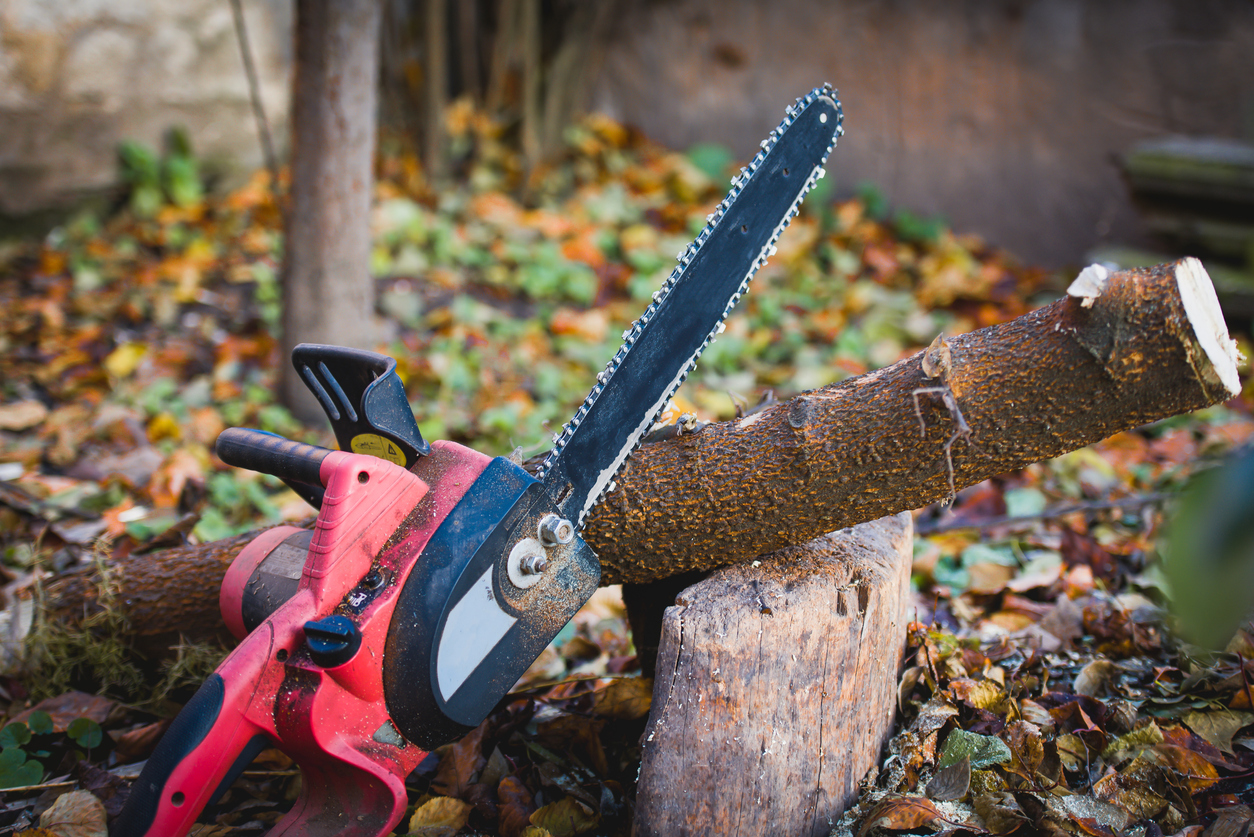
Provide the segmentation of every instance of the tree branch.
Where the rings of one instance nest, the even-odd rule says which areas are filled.
[[[920,435],[914,391],[937,384],[936,369],[923,370],[923,351],[893,366],[800,395],[742,419],[713,424],[640,448],[617,478],[618,486],[591,515],[583,536],[602,558],[604,584],[654,581],[684,572],[703,571],[801,544],[835,530],[926,505],[949,495],[952,481],[959,488],[1084,446],[1130,428],[1220,402],[1239,392],[1235,346],[1229,338],[1209,279],[1195,259],[1144,270],[1124,271],[1013,321],[949,339],[950,358],[942,378],[968,427],[970,444],[947,446],[958,429],[953,411],[939,398],[919,399],[926,432]],[[218,588],[228,563],[247,539],[139,556],[118,563],[117,582],[137,637],[209,634],[219,629]],[[73,619],[90,609],[94,589],[91,571],[49,584],[47,601],[52,619]]]

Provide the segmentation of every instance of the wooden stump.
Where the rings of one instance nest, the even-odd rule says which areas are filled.
[[[856,795],[856,785],[877,760],[891,727],[896,700],[896,681],[910,613],[909,579],[912,553],[912,520],[907,512],[840,531],[778,552],[757,562],[723,568],[683,591],[663,617],[651,715],[645,733],[634,829],[636,835],[710,835],[755,834],[824,835]]]

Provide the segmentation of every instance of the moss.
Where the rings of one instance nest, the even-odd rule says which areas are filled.
[[[227,651],[216,644],[180,644],[175,647],[175,658],[154,666],[134,649],[128,640],[129,624],[119,604],[116,570],[110,567],[108,542],[100,541],[92,548],[96,572],[97,610],[74,625],[48,618],[42,587],[36,586],[37,616],[26,640],[23,678],[34,700],[57,696],[73,688],[103,694],[140,706],[160,711],[171,696],[199,683],[215,669]]]

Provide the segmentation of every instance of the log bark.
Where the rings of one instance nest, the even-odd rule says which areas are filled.
[[[635,835],[826,834],[857,794],[857,783],[874,764],[889,733],[895,709],[897,673],[912,605],[909,586],[913,539],[910,514],[903,513],[818,538],[804,546],[787,548],[761,561],[724,568],[683,591],[664,615],[652,708],[644,737],[634,825]]]
[[[746,418],[708,425],[697,431],[640,448],[617,479],[618,486],[591,515],[584,536],[603,561],[603,583],[644,583],[695,570],[707,571],[799,544],[843,527],[927,505],[949,495],[952,485],[960,488],[1090,444],[1126,429],[1221,402],[1239,392],[1235,352],[1208,278],[1195,259],[1147,269],[1119,272],[1095,283],[1078,283],[1067,297],[1013,321],[949,339],[949,365],[932,378],[923,369],[924,352],[880,370],[804,394]],[[174,625],[190,637],[218,630],[217,591],[233,549],[212,545],[129,559],[116,567],[121,600],[141,609],[129,614],[136,636],[153,635]],[[48,585],[51,618],[74,619],[94,593],[91,572]],[[177,608],[154,604],[174,576],[202,584],[201,592],[180,594]],[[915,415],[915,390],[947,388],[971,433],[955,440],[957,422],[942,393],[922,393]]]

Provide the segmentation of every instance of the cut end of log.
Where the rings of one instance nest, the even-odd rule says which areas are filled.
[[[1240,357],[1236,342],[1230,338],[1213,284],[1201,262],[1197,258],[1189,257],[1176,263],[1175,270],[1179,293],[1188,319],[1194,330],[1197,351],[1204,357],[1194,359],[1199,372],[1212,383],[1222,384],[1230,395],[1236,396],[1241,390],[1237,367]]]

